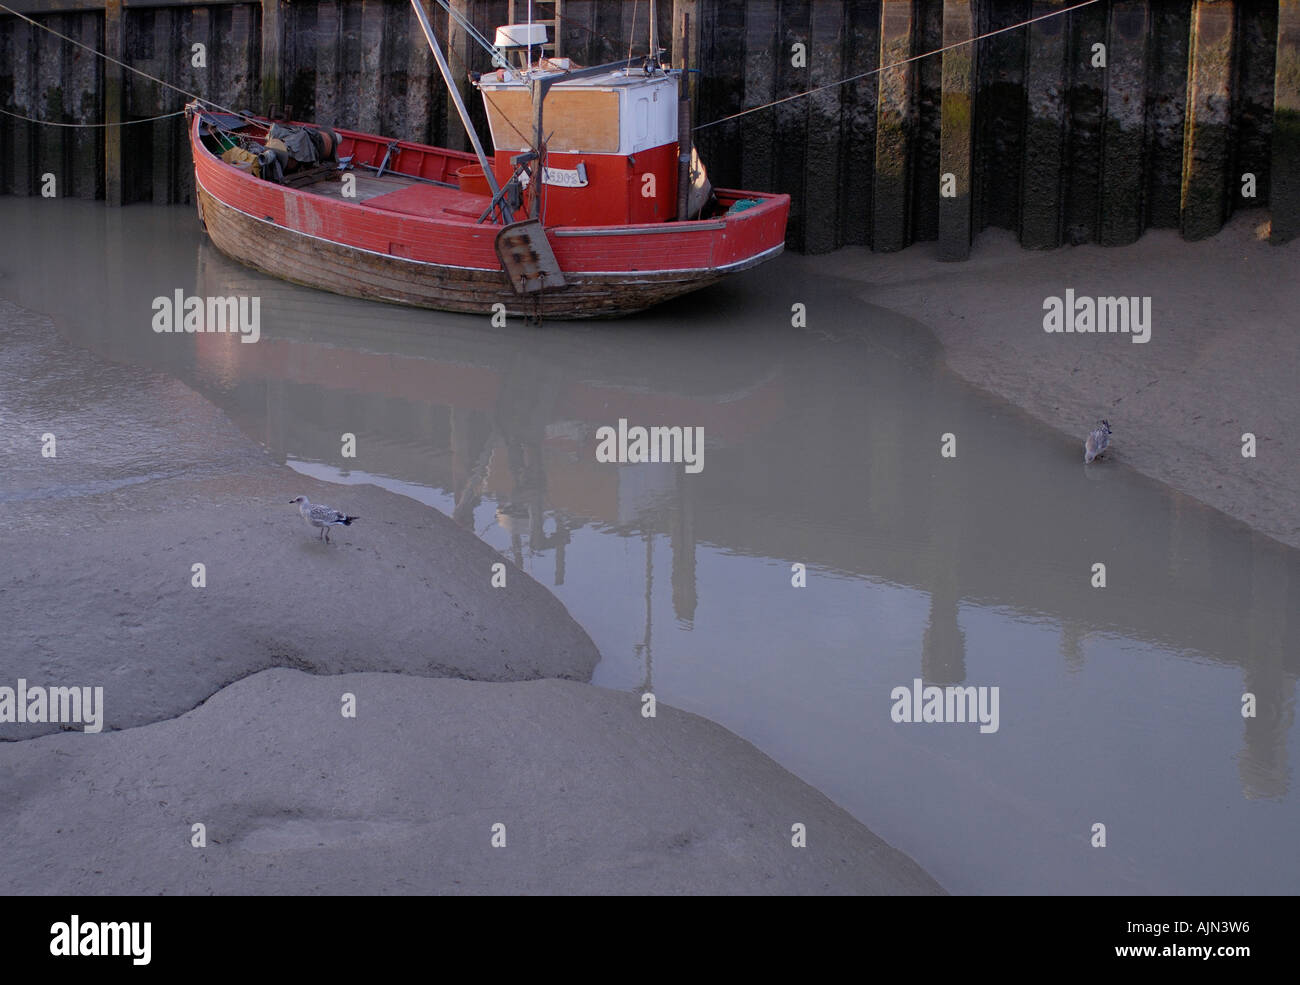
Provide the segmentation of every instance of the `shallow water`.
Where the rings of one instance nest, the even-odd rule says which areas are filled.
[[[1062,437],[952,376],[925,327],[874,305],[862,287],[818,274],[815,260],[787,256],[721,286],[623,322],[493,328],[487,320],[355,301],[269,279],[224,257],[207,244],[192,209],[0,199],[0,266],[0,296],[52,317],[60,332],[107,358],[170,373],[211,399],[246,433],[296,470],[340,483],[373,482],[451,514],[556,593],[602,650],[594,684],[641,692],[723,723],[836,801],[956,892],[1280,893],[1300,890],[1294,711],[1300,648],[1300,555],[1116,462],[1084,469],[1079,439]],[[261,340],[153,333],[151,301],[181,288],[186,294],[260,296]],[[704,427],[704,471],[691,476],[679,464],[598,464],[595,430],[618,422]],[[999,727],[891,721],[891,691],[920,677],[928,683],[999,686]],[[105,421],[94,474],[112,484],[175,473],[179,462],[145,421]],[[23,394],[0,394],[0,410],[13,422],[88,398],[44,379]],[[41,485],[7,462],[0,499],[80,493]],[[1107,564],[1108,588],[1090,587],[1091,565]],[[808,328],[790,327],[794,302],[808,305]],[[957,458],[939,456],[941,434],[956,434]],[[807,588],[792,588],[792,564],[807,565]],[[1258,717],[1240,715],[1245,691],[1257,696]],[[1105,823],[1108,847],[1091,847],[1093,824]],[[356,435],[356,458],[342,457],[342,434]],[[1121,457],[1125,425],[1112,421]]]

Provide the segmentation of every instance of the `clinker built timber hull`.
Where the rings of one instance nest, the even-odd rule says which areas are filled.
[[[267,181],[220,158],[204,141],[202,114],[195,112],[189,127],[199,213],[215,246],[233,259],[279,278],[345,295],[449,311],[491,314],[498,303],[510,314],[557,319],[612,317],[628,314],[698,289],[777,255],[783,247],[789,196],[716,189],[721,208],[749,198],[751,207],[700,220],[609,226],[545,227],[546,237],[563,274],[564,286],[526,294],[516,293],[495,250],[501,223],[477,222],[491,198],[460,187],[456,172],[476,162],[473,155],[339,129],[338,157],[351,157],[353,167],[369,166],[355,180],[367,186],[356,199],[343,198],[337,172],[298,187]],[[374,174],[387,157],[388,172],[380,178]]]

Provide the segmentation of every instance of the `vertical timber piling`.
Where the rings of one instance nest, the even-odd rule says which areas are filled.
[[[1181,182],[1168,179],[1172,175],[1181,175],[1183,162],[1184,126],[1187,92],[1188,55],[1191,36],[1191,4],[1172,4],[1158,3],[1151,8],[1151,38],[1147,49],[1149,58],[1146,125],[1148,133],[1145,185],[1146,210],[1145,222],[1148,227],[1178,228],[1180,223]]]
[[[1235,27],[1235,0],[1194,0],[1191,51],[1188,78],[1180,216],[1180,229],[1185,239],[1195,240],[1211,236],[1221,228],[1227,216],[1230,111]]]
[[[1019,233],[1021,245],[1035,250],[1061,246],[1063,225],[1062,199],[1065,165],[1067,110],[1066,106],[1068,23],[1064,17],[1052,17],[1030,25],[1025,87],[1027,101],[1022,172]],[[1058,11],[1066,5],[1066,0],[1035,0],[1030,13],[1037,17]]]
[[[453,18],[447,17],[447,56],[453,70],[470,64],[472,58],[470,37],[464,27]],[[446,145],[454,149],[467,150],[469,146],[468,137],[453,101],[448,98],[445,102],[445,128],[447,136]],[[451,0],[451,7],[463,17],[470,18],[470,0]],[[472,102],[467,79],[460,86],[462,98],[467,106]],[[425,54],[429,50],[427,44],[420,38]]]
[[[261,0],[261,101],[266,111],[282,110],[285,102],[282,76],[284,43],[283,0]]]
[[[810,227],[809,216],[809,196],[822,192],[821,181],[836,181],[836,175],[816,174],[819,156],[811,145],[823,146],[824,136],[813,131],[812,109],[822,94],[816,94],[780,102],[767,114],[774,123],[772,187],[790,187],[792,197],[786,240],[796,249],[804,250]],[[825,49],[818,50],[811,34],[811,0],[782,0],[779,6],[778,29],[773,98],[781,101],[808,91],[815,85],[815,71],[819,58],[825,60],[829,54]],[[833,214],[835,193],[831,193],[828,203]]]
[[[939,196],[939,257],[944,260],[963,260],[969,257],[972,234],[972,183],[975,65],[975,45],[961,44],[942,54],[942,81]],[[945,0],[943,10],[943,41],[945,48],[974,38],[974,15],[971,0]]]
[[[873,202],[873,248],[880,251],[900,251],[909,244],[910,179],[913,148],[915,71],[913,62],[878,71],[878,91]],[[915,0],[881,0],[880,65],[885,66],[905,61],[912,55],[912,41],[916,23]]]
[[[1300,0],[1279,0],[1278,13],[1270,198],[1272,209],[1271,241],[1281,243],[1300,236]]]
[[[123,147],[124,129],[121,125],[125,98],[125,70],[112,62],[105,62],[104,71],[105,172],[105,197],[109,205],[124,205],[123,160]],[[125,21],[122,8],[122,0],[106,0],[104,7],[104,53],[113,58],[123,62],[125,53]]]
[[[1267,208],[1276,244],[1300,237],[1300,0],[1254,3],[1220,0],[1106,0],[1063,15],[1074,0],[671,0],[661,0],[660,33],[677,63],[685,14],[696,142],[714,185],[789,192],[794,198],[787,245],[814,254],[858,243],[885,252],[930,239],[942,259],[964,259],[982,228],[1011,229],[1025,248],[1131,243],[1151,227],[1177,228],[1189,241],[1212,235],[1241,210]],[[464,130],[407,3],[396,0],[207,0],[5,0],[36,22],[232,109],[292,111],[295,118],[460,148],[468,147]],[[192,171],[180,118],[136,122],[175,111],[184,97],[9,15],[0,14],[0,107],[15,115],[0,117],[0,193],[40,195],[44,174],[54,174],[59,196],[162,203],[192,201]],[[609,0],[568,0],[555,27],[564,54],[587,66],[646,50],[648,6]],[[473,118],[481,126],[485,116],[465,77],[491,68],[489,57],[437,3],[424,3]],[[508,0],[449,0],[454,10],[488,38],[508,15]],[[870,75],[884,65],[1006,27],[1012,30]],[[796,98],[725,123],[719,118],[791,96]],[[18,117],[89,127],[42,126]]]
[[[827,88],[809,97],[805,106],[807,138],[803,188],[805,203],[802,241],[795,243],[795,247],[809,253],[827,253],[839,245],[839,210],[840,192],[845,180],[844,144],[841,119],[840,94],[833,88]],[[811,0],[808,87],[828,85],[844,77],[844,8],[837,0]]]
[[[743,106],[753,106],[769,103],[775,98],[776,62],[781,55],[777,48],[779,12],[775,4],[760,4],[744,10],[744,49]],[[760,189],[774,187],[775,115],[771,110],[744,116],[739,122],[742,158],[739,187]]]
[[[100,60],[82,47],[64,46],[65,63],[63,93],[65,112],[71,121],[81,125],[97,123],[102,96],[100,89]],[[68,180],[63,193],[83,199],[95,199],[101,196],[101,176],[99,164],[98,136],[92,127],[69,129],[70,152]],[[69,18],[68,33],[82,44],[94,49],[100,46],[100,26],[93,17]]]
[[[1105,107],[1102,136],[1098,240],[1103,245],[1122,245],[1135,242],[1143,230],[1143,195],[1146,101],[1146,53],[1150,24],[1149,0],[1117,0],[1111,7],[1108,28]]]

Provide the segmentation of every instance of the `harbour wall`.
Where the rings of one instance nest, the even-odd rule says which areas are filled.
[[[1066,0],[660,0],[659,37],[676,65],[685,53],[692,68],[697,142],[715,185],[788,192],[793,200],[787,245],[814,254],[855,243],[885,252],[932,240],[945,259],[965,259],[974,235],[989,226],[1012,230],[1025,248],[1131,243],[1150,227],[1177,228],[1187,240],[1213,235],[1236,210],[1266,206],[1278,243],[1300,235],[1300,0],[1108,0],[1024,26],[1013,26],[1074,4]],[[466,147],[464,132],[407,0],[347,0],[184,3],[173,0],[6,0],[7,5],[67,37],[223,106],[372,131],[427,143]],[[58,193],[114,203],[192,201],[192,175],[182,116],[150,120],[183,107],[187,97],[0,11],[0,108],[41,121],[99,126],[48,126],[0,115],[0,193],[37,196],[53,174]],[[648,3],[568,0],[559,4],[559,53],[591,65],[646,51]],[[436,4],[426,5],[457,77],[489,68],[487,55]],[[509,0],[451,0],[486,37],[510,18]],[[816,92],[726,122],[714,121],[821,86]],[[463,83],[473,116],[486,133],[481,108]],[[971,45],[961,41],[1011,27]]]

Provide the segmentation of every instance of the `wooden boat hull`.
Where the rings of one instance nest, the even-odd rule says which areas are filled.
[[[789,197],[719,190],[720,199],[753,198],[760,204],[716,219],[618,227],[548,227],[547,235],[564,275],[566,286],[526,295],[515,293],[496,255],[494,243],[501,226],[465,218],[466,209],[448,217],[393,212],[263,180],[222,161],[202,144],[198,113],[189,124],[199,213],[213,244],[231,258],[284,280],[355,297],[457,312],[491,314],[500,303],[508,314],[556,319],[616,317],[644,309],[714,283],[729,274],[753,266],[782,252]],[[473,158],[455,151],[404,144],[408,174],[447,174]],[[341,152],[362,164],[388,142],[382,138],[342,130]]]

